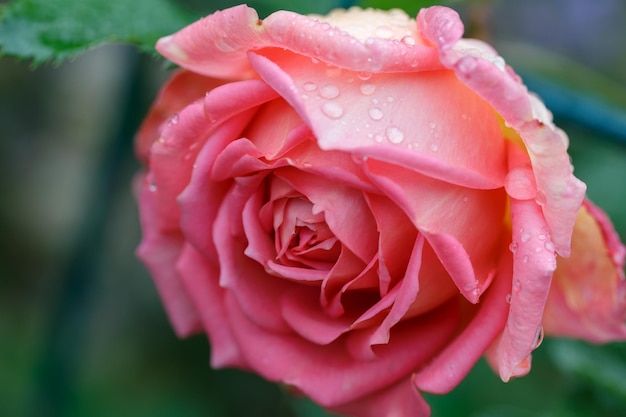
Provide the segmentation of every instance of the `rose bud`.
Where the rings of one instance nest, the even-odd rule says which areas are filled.
[[[456,386],[484,354],[504,381],[529,372],[531,355],[544,333],[603,342],[626,338],[623,265],[625,250],[606,216],[585,199],[585,184],[575,177],[567,151],[568,137],[553,124],[551,114],[489,44],[462,38],[463,26],[456,11],[442,7],[423,8],[415,20],[398,10],[336,10],[326,16],[305,16],[281,10],[261,21],[253,9],[240,5],[211,15],[158,42],[157,51],[181,67],[162,89],[138,136],[137,153],[145,165],[139,195],[143,239],[137,253],[152,274],[175,331],[181,336],[204,331],[210,340],[213,367],[239,367],[294,388],[333,412],[363,417],[428,416],[431,411],[419,392],[446,393]]]

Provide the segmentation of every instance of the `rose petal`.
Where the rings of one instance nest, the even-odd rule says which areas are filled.
[[[137,256],[149,269],[164,305],[173,328],[179,337],[185,337],[201,329],[199,313],[192,302],[186,288],[181,284],[179,275],[175,268],[176,261],[181,253],[184,241],[183,236],[178,232],[163,233],[156,226],[156,216],[154,198],[154,192],[150,190],[150,186],[145,179],[141,182],[139,193],[140,202],[139,206],[143,235],[142,240],[136,252]]]
[[[360,39],[358,32],[351,36],[349,27],[337,28],[315,18],[286,11],[277,11],[262,21],[254,9],[241,5],[217,12],[186,27],[174,34],[160,39],[155,47],[161,54],[182,67],[200,74],[229,79],[235,74],[238,79],[252,78],[255,74],[246,57],[247,51],[271,47],[288,50],[338,66],[360,71],[381,72],[436,69],[441,67],[434,49],[423,45],[415,32],[415,25],[407,20],[400,39],[390,39],[385,36]],[[348,11],[351,21],[372,20],[368,12],[355,8]],[[381,26],[385,23],[379,20]]]
[[[543,324],[547,334],[558,336],[575,337],[598,343],[626,339],[626,283],[623,270],[624,266],[625,249],[607,216],[587,200],[579,211],[573,234],[571,257],[566,259],[559,257],[544,315]]]
[[[251,62],[261,77],[289,102],[309,125],[316,136],[320,147],[325,150],[342,150],[399,164],[446,181],[477,188],[495,188],[503,185],[506,166],[506,154],[500,126],[492,109],[478,96],[459,82],[450,71],[432,71],[420,73],[382,74],[369,75],[367,81],[360,81],[357,73],[339,69],[330,74],[324,64],[313,64],[302,56],[275,51],[261,51],[249,54]],[[448,106],[449,100],[459,105]]]
[[[533,201],[523,201],[511,199],[512,239],[511,249],[514,253],[513,280],[510,309],[506,326],[496,349],[496,365],[502,380],[507,381],[513,376],[520,374],[518,367],[527,368],[527,359],[538,344],[538,338],[542,331],[541,325],[544,308],[549,292],[552,275],[556,267],[554,246],[550,239],[547,226],[539,206]]]
[[[290,330],[289,326],[282,318],[280,310],[280,300],[283,295],[291,286],[290,282],[270,276],[263,266],[245,255],[246,239],[245,241],[241,217],[244,205],[259,189],[259,184],[262,178],[253,177],[241,179],[231,187],[218,210],[213,227],[213,240],[220,243],[216,247],[220,268],[219,282],[221,286],[230,290],[239,304],[241,309],[252,321],[258,325],[276,332],[285,332]]]
[[[135,150],[138,157],[141,162],[147,165],[151,146],[158,140],[161,135],[161,129],[164,123],[172,118],[178,112],[191,103],[203,97],[206,93],[224,83],[224,81],[205,77],[188,71],[181,70],[173,73],[173,74],[161,89],[146,118],[139,129],[135,143]]]
[[[431,415],[429,406],[411,381],[404,379],[396,384],[359,399],[351,403],[330,409],[338,413],[348,415],[353,415],[361,417],[398,417],[402,416],[421,417],[428,417]]]
[[[224,289],[219,287],[219,267],[201,254],[189,244],[185,244],[176,266],[182,281],[196,308],[211,344],[211,365],[216,368],[231,366],[245,368],[246,364],[240,353],[235,340],[228,324],[228,317],[224,308]]]
[[[241,312],[239,305],[232,296],[226,296],[226,305],[233,324],[233,329],[245,358],[253,369],[267,379],[273,381],[279,381],[296,387],[316,402],[326,407],[338,406],[375,392],[404,377],[435,352],[448,340],[456,326],[458,316],[456,310],[444,308],[420,318],[396,326],[392,332],[394,343],[377,347],[378,360],[362,361],[354,360],[341,345],[318,346],[299,337],[265,331],[251,322],[249,317]]]
[[[370,159],[364,163],[371,178],[405,213],[419,231],[423,233],[462,294],[473,303],[477,302],[482,292],[487,288],[495,270],[502,231],[501,223],[492,220],[504,218],[505,199],[502,190],[482,190],[470,189],[446,183],[414,173],[403,168]]]
[[[441,62],[447,67],[454,70],[461,81],[490,103],[507,124],[515,129],[523,140],[531,160],[538,190],[537,199],[540,204],[558,254],[565,257],[569,255],[571,236],[576,215],[584,197],[586,186],[572,174],[573,170],[567,152],[568,140],[566,135],[552,124],[551,116],[539,99],[529,93],[519,78],[510,68],[505,66],[502,58],[490,56],[490,51],[483,48],[477,57],[475,44],[457,43],[462,33],[462,24],[457,14],[449,9],[440,6],[421,10],[418,16],[418,27],[421,35],[439,48]],[[454,30],[442,30],[442,28],[454,28]]]
[[[370,212],[362,192],[332,181],[303,172],[292,169],[283,169],[274,173],[289,183],[312,202],[314,212],[323,212],[326,223],[336,237],[362,260],[367,263],[376,253],[377,235],[375,221]]]
[[[473,366],[484,353],[487,348],[499,334],[502,330],[506,322],[508,306],[506,295],[511,289],[512,256],[506,252],[501,259],[497,275],[486,293],[484,298],[477,307],[474,315],[460,334],[433,360],[416,374],[415,383],[418,388],[425,391],[438,394],[443,394],[448,392],[458,385],[469,372]]]

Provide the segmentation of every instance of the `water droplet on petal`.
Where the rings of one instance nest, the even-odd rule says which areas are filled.
[[[509,246],[509,250],[513,253],[517,252],[518,246],[517,242],[511,242]]]
[[[432,152],[437,152],[438,150],[438,145],[436,144],[432,144],[431,143],[430,148]]]
[[[416,45],[416,42],[413,36],[408,35],[401,38],[401,42],[407,45],[411,45],[412,46]]]
[[[179,121],[179,117],[178,113],[176,113],[170,118],[169,123],[172,125],[176,125]]]
[[[544,338],[544,331],[542,326],[540,326],[537,332],[536,336],[536,340],[535,344],[533,348],[535,349],[539,347],[541,345]]]
[[[469,56],[466,56],[459,61],[457,65],[459,70],[464,73],[468,73],[472,71],[476,68],[477,64],[477,60],[473,57]]]
[[[330,84],[321,88],[319,93],[321,97],[328,99],[336,98],[339,94],[339,90],[337,86],[335,85]]]
[[[382,119],[384,115],[382,110],[380,108],[376,107],[373,107],[369,109],[368,113],[370,118],[373,120],[377,121]]]
[[[525,232],[521,234],[520,239],[522,243],[525,243],[529,241],[531,237],[531,235],[529,233]]]
[[[529,258],[528,255],[524,255],[522,262],[524,263],[528,263]]]
[[[520,281],[516,279],[513,285],[513,289],[516,291],[520,291],[522,287],[522,285]]]
[[[303,89],[308,92],[311,92],[316,90],[317,89],[317,85],[313,82],[305,82],[303,85]]]
[[[390,142],[397,144],[401,143],[404,139],[404,134],[400,128],[393,126],[389,127],[386,131],[386,135]]]
[[[507,294],[505,298],[505,299],[508,304],[511,304],[512,296],[511,294]]]
[[[369,80],[372,76],[372,74],[368,72],[361,72],[357,74],[357,77],[361,80],[365,81]]]
[[[555,248],[553,243],[550,241],[546,241],[544,245],[546,250],[552,252],[554,252]]]
[[[325,102],[322,106],[321,111],[322,109],[323,114],[330,118],[334,119],[338,119],[342,116],[344,111],[342,107],[338,104],[334,102]]]
[[[381,134],[377,134],[374,136],[374,140],[379,143],[382,143],[384,140],[384,136]]]
[[[371,83],[365,83],[360,86],[360,90],[363,95],[370,95],[374,93],[376,89],[376,85]]]

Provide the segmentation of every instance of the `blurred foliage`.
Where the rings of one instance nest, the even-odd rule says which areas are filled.
[[[128,188],[138,167],[132,156],[132,136],[165,75],[159,61],[124,50],[121,56],[107,57],[89,67],[80,53],[104,42],[132,43],[150,51],[155,40],[206,14],[236,4],[227,0],[14,0],[0,7],[0,43],[3,53],[39,62],[79,57],[55,70],[44,66],[30,73],[26,64],[0,60],[0,124],[5,131],[0,144],[0,277],[0,416],[82,416],[231,417],[321,417],[329,415],[306,399],[291,396],[285,389],[238,370],[210,370],[210,347],[202,335],[179,341],[173,334],[148,275],[132,254],[139,237],[135,204]],[[538,0],[515,3],[515,7],[562,7],[550,25],[542,24],[550,13],[536,11],[532,19],[506,10],[515,0],[444,0],[437,2],[458,8],[472,36],[488,38],[555,114],[557,124],[571,136],[570,151],[578,176],[588,184],[589,196],[609,213],[622,237],[626,237],[626,196],[622,183],[626,176],[625,117],[626,111],[626,16],[622,0],[542,2]],[[453,392],[444,396],[426,395],[436,417],[541,417],[626,416],[626,348],[623,343],[596,347],[578,341],[546,340],[533,356],[532,373],[504,385],[483,360]],[[264,17],[279,8],[305,13],[324,13],[335,7],[348,7],[356,2],[325,0],[258,0],[247,2]],[[586,19],[593,8],[622,18],[622,24],[607,35],[602,26],[571,25],[565,18],[577,10]],[[554,42],[560,30],[568,40],[584,29],[586,39],[597,38],[591,49],[607,48],[612,60],[599,60],[576,42],[568,49]],[[379,8],[401,7],[414,16],[418,9],[436,3],[428,0],[363,0],[359,5]],[[503,33],[519,20],[547,42],[533,42],[516,32]],[[115,92],[108,103],[98,103],[100,94]],[[98,75],[113,68],[119,71],[101,79]],[[75,177],[84,181],[70,189]],[[69,71],[68,80],[61,80],[62,71]]]
[[[79,54],[87,49],[106,42],[126,42],[135,44],[147,51],[151,50],[157,39],[165,34],[173,32],[191,22],[191,15],[166,0],[16,0],[2,6],[0,10],[0,46],[2,54],[31,59],[37,64],[50,60],[59,61]]]

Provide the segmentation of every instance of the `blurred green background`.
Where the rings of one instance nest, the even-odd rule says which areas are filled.
[[[280,388],[243,372],[209,369],[209,346],[203,335],[180,341],[173,334],[147,272],[132,254],[140,239],[136,207],[130,186],[134,175],[140,169],[132,154],[133,135],[168,71],[163,61],[125,45],[106,45],[92,50],[69,62],[33,68],[30,63],[6,57],[0,60],[0,416],[110,416],[313,417],[326,415],[306,400],[294,399]],[[623,239],[626,235],[626,2],[621,0],[440,1],[459,10],[470,35],[488,40],[543,98],[554,113],[557,124],[569,133],[576,174],[588,184],[590,197],[609,213]],[[546,340],[534,355],[533,369],[529,375],[504,385],[482,360],[463,383],[448,396],[428,396],[435,417],[454,416],[490,417],[495,416],[626,416],[626,343],[596,347],[574,341]],[[248,2],[264,16],[276,9],[323,13],[337,6],[349,6],[354,2],[325,0],[307,1],[268,0]],[[196,17],[236,4],[227,1],[191,0],[177,2]],[[397,0],[367,0],[358,4],[385,8],[402,6],[414,15],[419,7],[433,2]]]

